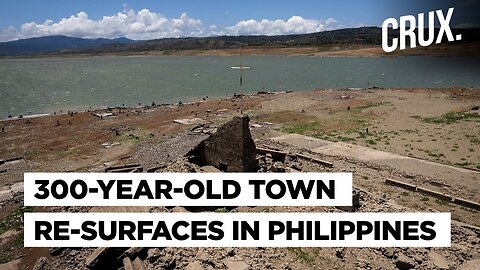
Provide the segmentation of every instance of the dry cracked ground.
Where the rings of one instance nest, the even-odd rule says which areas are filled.
[[[189,104],[136,108],[112,109],[113,116],[99,118],[89,113],[59,114],[47,117],[6,121],[0,122],[0,160],[5,161],[0,166],[0,269],[86,269],[87,265],[104,269],[221,269],[480,269],[480,217],[478,209],[385,183],[386,178],[400,181],[454,197],[479,203],[480,157],[480,89],[464,88],[447,89],[382,89],[318,90],[308,92],[264,93],[245,97],[241,103],[237,98],[196,102]],[[102,171],[124,165],[132,165],[134,169],[146,171],[202,171],[201,167],[190,162],[183,156],[199,142],[215,131],[218,126],[239,114],[241,109],[250,116],[250,127],[256,146],[282,152],[286,156],[280,159],[268,154],[257,154],[261,171],[353,172],[355,190],[360,196],[359,212],[450,212],[452,216],[452,247],[448,248],[159,248],[129,250],[112,249],[99,252],[97,265],[91,262],[95,249],[71,249],[23,248],[23,231],[22,216],[25,211],[55,211],[84,212],[88,211],[177,212],[188,211],[181,207],[94,208],[82,207],[40,208],[23,207],[22,174],[28,171]],[[239,207],[232,209],[220,208],[216,212],[342,212],[343,210],[331,207]],[[174,119],[198,118],[209,122],[198,126],[194,120],[186,125],[175,123]],[[333,168],[324,165],[332,162]]]

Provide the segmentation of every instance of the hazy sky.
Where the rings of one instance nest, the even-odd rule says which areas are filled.
[[[12,40],[37,36],[56,35],[65,35],[77,37],[94,38],[100,37],[111,38],[124,36],[134,39],[149,39],[171,37],[225,35],[267,35],[308,33],[348,27],[369,26],[379,26],[386,18],[451,7],[456,7],[452,25],[472,26],[478,23],[479,0],[399,0],[395,1],[373,0],[340,0],[332,1],[310,0],[244,0],[240,1],[224,0],[139,0],[135,1],[93,0],[1,0],[0,5],[0,41]]]

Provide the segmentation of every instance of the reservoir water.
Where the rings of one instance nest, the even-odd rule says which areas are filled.
[[[240,57],[190,56],[101,56],[91,57],[16,59],[0,59],[0,119],[9,115],[50,113],[61,110],[85,110],[91,107],[149,104],[174,103],[200,99],[205,96],[214,97],[224,97],[239,93],[239,71],[229,67],[239,65]],[[302,91],[320,88],[340,88],[376,86],[397,88],[458,86],[463,87],[480,87],[480,58],[412,57],[321,57],[247,56],[243,58],[244,65],[252,66],[252,70],[245,71],[244,92],[271,91]]]

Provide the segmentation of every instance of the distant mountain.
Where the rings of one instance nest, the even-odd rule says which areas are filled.
[[[122,44],[132,44],[137,42],[126,38],[108,39],[101,38],[97,39],[91,39],[77,38],[65,36],[49,36],[45,37],[40,37],[32,38],[0,43],[0,55],[3,56],[36,55],[57,51],[77,49],[84,49],[90,47],[105,45]]]
[[[0,55],[13,56],[43,54],[53,55],[76,54],[103,54],[107,53],[134,54],[155,51],[207,50],[216,49],[231,49],[243,47],[262,47],[271,48],[328,46],[351,45],[380,45],[382,40],[382,29],[378,27],[362,27],[358,28],[350,28],[306,34],[270,36],[227,36],[205,37],[167,38],[143,41],[134,41],[126,38],[112,39],[86,39],[63,36],[55,36],[27,39],[3,43],[0,43]],[[462,43],[471,42],[480,42],[480,28],[472,29],[452,29],[454,35],[462,34]],[[389,31],[390,38],[398,37],[399,33],[398,29]],[[435,31],[435,37],[439,31],[437,27]]]
[[[84,53],[88,54],[105,53],[141,53],[151,51],[203,50],[218,49],[229,49],[252,46],[253,47],[290,47],[313,46],[331,45],[340,44],[361,44],[376,45],[381,44],[381,28],[377,27],[363,27],[359,28],[352,28],[306,34],[267,36],[262,35],[248,36],[225,36],[203,37],[167,38],[143,41],[133,44],[106,44],[94,47],[90,47],[85,49],[72,49],[62,53],[70,53],[75,54]]]
[[[305,47],[328,46],[355,45],[371,45],[376,46],[381,45],[382,39],[382,29],[379,27],[360,27],[358,28],[350,28],[306,34],[269,36],[227,36],[205,37],[169,38],[143,41],[131,44],[121,44],[115,43],[86,48],[74,49],[51,53],[54,54],[100,54],[109,53],[132,54],[142,53],[154,51],[173,51],[192,50],[233,49],[243,47],[264,47],[268,48]],[[474,29],[452,29],[454,35],[458,34],[462,34],[462,42],[480,42],[480,28]],[[398,29],[389,31],[389,38],[398,37],[399,33]],[[437,34],[439,30],[437,27],[434,32]]]

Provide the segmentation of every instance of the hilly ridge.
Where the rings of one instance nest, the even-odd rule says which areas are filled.
[[[127,38],[107,39],[87,39],[62,36],[54,36],[34,38],[0,43],[0,56],[56,55],[75,54],[106,54],[110,53],[129,54],[139,54],[147,52],[163,51],[212,50],[235,49],[248,47],[257,48],[290,48],[353,45],[379,46],[382,41],[382,29],[378,27],[361,27],[359,28],[348,28],[307,34],[270,36],[225,36],[203,37],[167,38],[142,41],[135,41]],[[454,34],[462,34],[463,38],[461,43],[480,42],[480,28],[474,29],[452,29]],[[398,30],[389,30],[389,38],[398,37]],[[439,29],[435,29],[437,34]]]
[[[93,39],[76,38],[65,36],[47,36],[45,37],[39,37],[0,43],[0,55],[9,56],[31,55],[44,54],[51,52],[72,49],[79,49],[109,44],[132,44],[137,42],[126,38],[108,39],[101,38]]]

